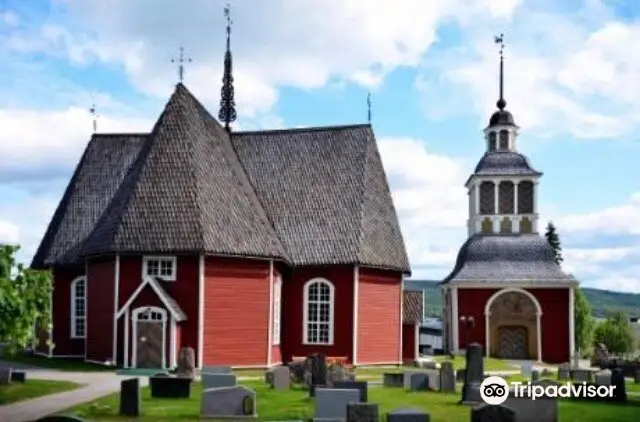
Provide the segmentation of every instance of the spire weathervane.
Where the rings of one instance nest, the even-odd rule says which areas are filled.
[[[367,97],[368,116],[368,122],[370,125],[371,121],[371,94],[372,93],[368,92]]]
[[[232,25],[230,4],[228,4],[224,9],[224,14],[227,20],[226,35],[226,49],[224,61],[224,71],[222,80],[223,84],[221,91],[220,111],[218,117],[223,122],[228,133],[230,130],[230,123],[236,120],[237,114],[235,109],[234,92],[232,70],[232,59],[230,39],[231,39],[231,25]]]
[[[185,58],[184,55],[184,48],[181,46],[179,49],[179,55],[178,59],[172,58],[171,61],[173,63],[179,63],[178,68],[178,72],[179,82],[182,83],[184,79],[184,64],[185,62],[189,63],[192,62],[192,58]]]
[[[501,33],[499,36],[494,36],[494,42],[499,45],[500,64],[499,79],[499,99],[497,103],[497,107],[502,111],[506,106],[506,101],[503,94],[504,88],[504,34]]]

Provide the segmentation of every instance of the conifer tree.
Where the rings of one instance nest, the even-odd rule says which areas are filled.
[[[558,233],[557,234],[556,228],[552,222],[549,222],[547,226],[545,236],[547,240],[553,249],[555,253],[555,261],[559,266],[563,262],[562,249]]]

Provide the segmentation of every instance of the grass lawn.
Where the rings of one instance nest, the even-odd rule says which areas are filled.
[[[633,379],[629,380],[627,380],[626,384],[626,388],[627,392],[631,392],[640,393],[640,384],[638,384],[634,383]]]
[[[518,370],[520,369],[509,364],[503,360],[492,358],[484,358],[484,371],[509,371]],[[465,367],[465,356],[455,356],[453,361],[454,367],[457,370]],[[448,356],[435,356],[434,360],[441,363],[448,360]]]
[[[470,408],[456,404],[461,395],[428,392],[410,393],[399,389],[371,387],[369,391],[369,400],[380,405],[381,418],[386,413],[396,408],[408,406],[423,409],[430,413],[433,421],[469,422]],[[297,419],[306,420],[313,416],[313,402],[307,398],[307,393],[298,388],[283,392],[273,391],[260,382],[243,383],[257,392],[257,409],[260,420],[268,421]],[[640,402],[633,399],[625,405],[581,402],[562,400],[559,405],[560,422],[637,422],[640,411]],[[151,399],[149,388],[142,389],[141,417],[135,421],[145,422],[198,421],[201,387],[197,383],[193,388],[191,398],[186,400]],[[117,417],[119,396],[115,394],[74,408],[64,413],[80,416],[92,422],[117,421],[126,421],[127,418]]]
[[[24,383],[19,383],[15,382],[4,386],[0,386],[0,405],[12,403],[56,393],[72,390],[82,386],[73,382],[46,380],[29,379]]]
[[[19,363],[44,368],[56,369],[63,371],[80,372],[113,371],[114,369],[106,366],[85,362],[81,359],[63,358],[52,358],[24,353],[17,353],[19,354],[10,355],[6,354],[1,358],[6,361]]]

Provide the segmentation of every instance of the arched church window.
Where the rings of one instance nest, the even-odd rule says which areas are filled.
[[[491,132],[489,133],[488,138],[488,152],[492,152],[496,151],[497,147],[497,137],[496,132]]]
[[[485,234],[489,234],[493,232],[493,224],[491,219],[487,217],[483,219],[481,226],[481,232]]]
[[[495,214],[495,199],[494,182],[485,181],[480,186],[480,214]]]
[[[335,289],[333,284],[325,279],[318,278],[308,281],[304,287],[304,332],[303,343],[309,345],[333,345],[334,320],[334,305]]]
[[[499,149],[504,151],[509,149],[509,134],[507,130],[501,130],[500,133]]]
[[[504,181],[499,184],[499,214],[514,214],[514,183],[510,181]]]
[[[532,214],[534,211],[534,186],[533,182],[529,181],[521,181],[518,186],[518,212],[521,214]]]
[[[512,231],[512,222],[510,218],[506,217],[501,220],[500,225],[500,232],[503,233],[511,233]]]
[[[529,234],[527,233],[532,233],[533,229],[531,220],[527,217],[523,217],[520,221],[520,233]]]

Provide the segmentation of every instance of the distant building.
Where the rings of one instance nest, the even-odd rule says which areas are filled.
[[[443,351],[443,342],[442,321],[440,317],[433,315],[441,315],[442,307],[430,308],[427,306],[429,295],[440,295],[440,291],[436,288],[439,281],[433,280],[413,280],[409,279],[404,281],[404,285],[405,293],[409,292],[420,293],[423,305],[421,322],[419,326],[418,337],[418,349],[420,354],[431,354]]]

